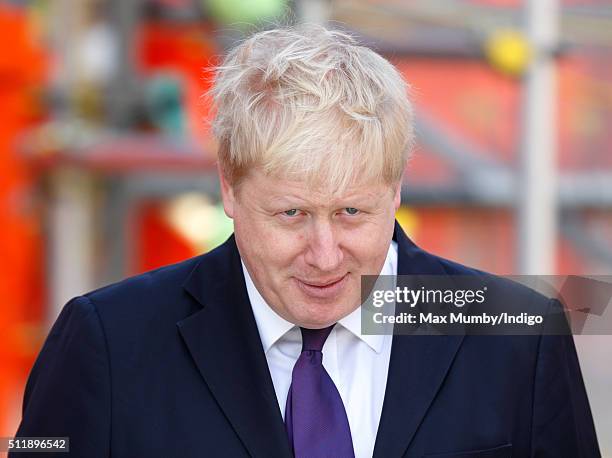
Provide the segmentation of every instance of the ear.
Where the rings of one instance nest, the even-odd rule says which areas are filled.
[[[401,196],[402,180],[400,180],[396,187],[394,198],[394,206],[395,212],[397,212],[401,204]]]
[[[221,193],[223,205],[225,214],[230,218],[233,218],[234,214],[235,200],[235,195],[233,186],[229,183],[222,170],[219,164],[217,162],[217,171],[220,183]]]

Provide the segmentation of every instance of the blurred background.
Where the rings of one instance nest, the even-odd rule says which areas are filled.
[[[211,71],[226,49],[255,27],[264,28],[277,21],[330,23],[348,30],[395,63],[411,86],[417,114],[418,147],[408,167],[398,219],[411,237],[421,246],[440,255],[499,274],[547,274],[612,275],[612,0],[0,0],[0,333],[0,436],[12,436],[18,425],[25,380],[50,327],[64,303],[73,296],[128,276],[205,252],[222,242],[233,230],[220,205],[214,167],[215,145],[208,128],[212,108],[202,95],[211,86]],[[612,336],[576,336],[576,340],[604,457],[612,455]]]

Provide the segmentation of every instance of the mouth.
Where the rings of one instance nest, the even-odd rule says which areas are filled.
[[[340,293],[347,281],[349,274],[349,272],[341,277],[327,280],[325,281],[315,281],[295,279],[299,288],[307,295],[319,299],[327,299],[335,297]]]

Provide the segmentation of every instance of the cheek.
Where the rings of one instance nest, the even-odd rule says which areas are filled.
[[[297,267],[300,261],[302,253],[304,252],[304,237],[295,233],[286,233],[283,231],[272,231],[266,243],[266,251],[264,254],[268,259],[271,264],[280,268]]]
[[[268,272],[272,272],[292,266],[298,262],[302,249],[304,237],[295,233],[289,233],[274,227],[270,224],[260,224],[249,221],[246,225],[239,219],[235,221],[235,232],[237,241],[241,249],[241,255],[250,259],[252,264],[256,264]]]
[[[386,257],[390,242],[392,238],[394,226],[392,220],[390,224],[386,222],[377,221],[376,224],[366,225],[356,230],[351,231],[347,231],[345,240],[347,249],[351,254],[361,265],[366,266],[373,267],[383,262]]]

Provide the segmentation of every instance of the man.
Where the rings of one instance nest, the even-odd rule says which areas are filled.
[[[211,253],[124,281],[73,299],[61,312],[28,379],[19,436],[69,436],[72,456],[86,457],[361,457],[440,456],[449,457],[598,456],[599,452],[573,342],[570,336],[484,336],[362,335],[359,311],[361,275],[387,274],[468,275],[472,270],[426,253],[411,242],[393,220],[400,203],[400,185],[412,139],[412,115],[403,80],[392,65],[342,32],[302,26],[258,33],[230,52],[218,71],[214,93],[217,111],[214,127],[219,141],[219,173],[225,212],[234,220],[235,234]],[[533,301],[536,294],[516,286],[515,299]],[[550,302],[538,296],[538,308]]]

